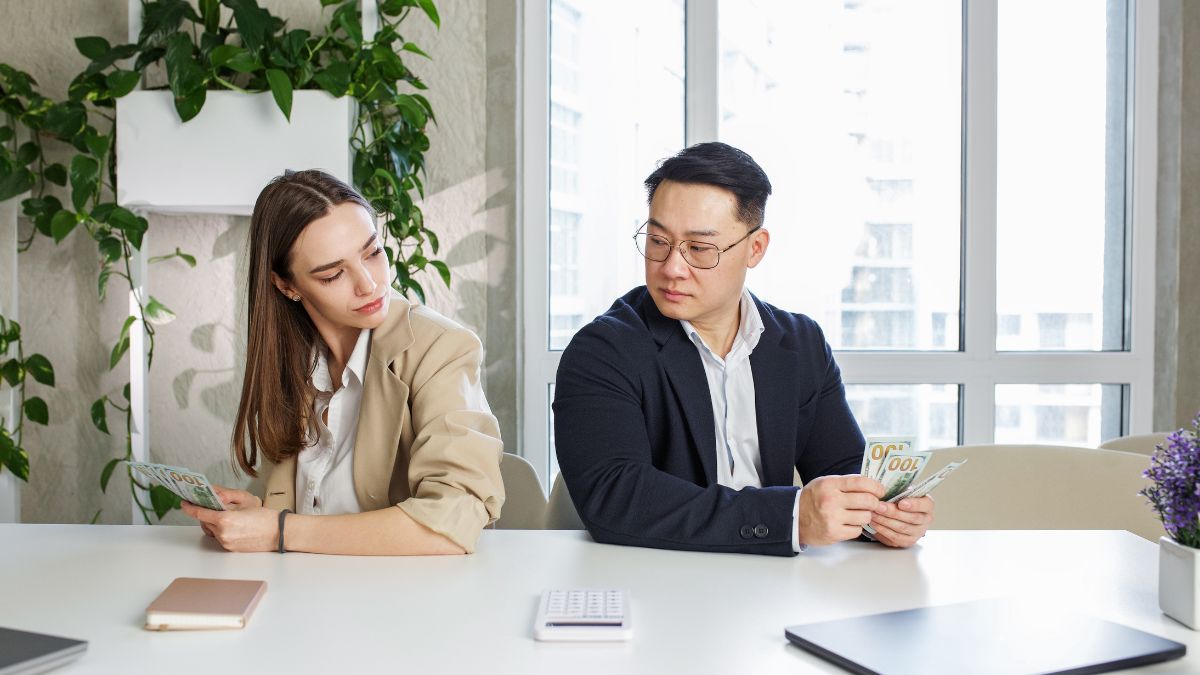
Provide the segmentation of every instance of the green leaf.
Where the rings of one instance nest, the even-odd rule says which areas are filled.
[[[190,7],[185,0],[161,0],[143,4],[142,25],[138,41],[139,45],[145,48],[163,47],[170,36],[177,33]]]
[[[123,387],[122,394],[126,402],[130,402],[131,400],[130,388],[131,384],[127,382]]]
[[[148,262],[153,263],[163,262],[175,258],[179,258],[185,262],[190,268],[194,268],[196,265],[196,260],[194,256],[184,253],[177,247],[174,253],[161,256],[156,256],[149,259]]]
[[[346,2],[346,0],[320,0],[322,8],[326,7],[339,4]]]
[[[121,241],[115,237],[110,236],[106,236],[98,242],[98,247],[103,260],[108,263],[113,263],[119,260],[123,257],[123,246]]]
[[[47,425],[49,421],[49,414],[46,402],[41,398],[36,396],[26,399],[24,406],[24,410],[25,416],[31,421],[43,425]]]
[[[28,165],[35,161],[40,155],[38,144],[31,142],[26,142],[18,148],[15,159],[18,164],[22,166]]]
[[[14,130],[10,127],[6,126],[0,126],[0,143],[4,143],[9,141],[13,138],[15,134]]]
[[[201,88],[184,97],[175,99],[175,106],[182,122],[186,122],[194,118],[201,110],[206,100],[206,90]]]
[[[144,308],[144,313],[146,321],[151,324],[158,326],[167,324],[173,321],[178,317],[168,308],[151,295],[149,302]]]
[[[115,458],[107,462],[102,471],[100,481],[102,492],[106,492],[107,486],[114,470],[119,464],[122,461],[121,458]]]
[[[347,35],[352,45],[356,47],[362,44],[363,38],[360,21],[357,8],[355,3],[351,4],[345,4],[335,10],[332,23],[340,27]]]
[[[199,6],[200,12],[204,25],[205,31],[209,33],[217,33],[220,27],[220,5],[219,0],[199,0]]]
[[[426,14],[433,23],[440,29],[440,18],[437,10],[432,0],[416,0],[417,4]]]
[[[427,53],[422,50],[415,44],[410,42],[406,42],[401,48],[402,50],[414,53],[431,60],[431,57]]]
[[[14,167],[12,171],[5,173],[0,167],[0,201],[5,201],[31,190],[36,181],[35,173],[24,167]]]
[[[107,219],[109,223],[124,233],[134,248],[140,250],[144,235],[148,228],[148,222],[143,218],[122,207],[115,207]]]
[[[242,73],[249,73],[261,69],[262,65],[255,56],[246,50],[242,49],[241,51],[230,58],[226,65],[233,70]]]
[[[423,289],[419,283],[415,280],[410,278],[405,282],[405,286],[414,292],[422,304],[426,304],[426,297]]]
[[[70,171],[70,180],[72,191],[72,202],[76,211],[84,211],[88,201],[98,189],[99,165],[95,159],[85,155],[77,155],[71,160]]]
[[[114,210],[118,208],[117,204],[113,202],[104,202],[94,208],[89,215],[94,220],[100,223],[107,223],[110,216]]]
[[[436,234],[432,231],[426,231],[426,236],[430,243],[432,251],[435,255],[438,252],[440,244],[439,240]]]
[[[0,463],[11,471],[19,478],[27,482],[29,473],[28,456],[24,449],[17,447],[14,441],[0,427]]]
[[[181,506],[181,499],[173,493],[160,485],[151,485],[150,492],[151,501],[156,517],[160,520],[169,512]]]
[[[100,431],[106,434],[110,433],[107,426],[106,413],[106,405],[109,397],[105,396],[98,399],[91,405],[90,412],[91,419],[95,427]]]
[[[50,182],[60,186],[66,186],[68,178],[66,167],[60,163],[55,163],[46,167],[42,175]]]
[[[97,157],[103,157],[108,153],[110,146],[110,140],[109,136],[95,133],[89,131],[86,135],[85,140],[86,145],[91,153]]]
[[[52,387],[55,386],[55,376],[52,364],[44,355],[35,353],[26,359],[24,363],[24,368],[33,378],[38,383]]]
[[[111,267],[107,265],[103,265],[99,273],[98,280],[98,295],[100,300],[103,301],[106,297],[106,287],[112,273]]]
[[[290,123],[290,114],[292,106],[293,94],[292,85],[288,77],[282,70],[274,69],[267,69],[266,76],[276,103]]]
[[[74,102],[53,105],[46,113],[45,122],[46,129],[63,140],[70,142],[85,126],[87,119],[86,110],[82,104]]]
[[[91,519],[89,523],[93,525],[97,523],[102,512],[102,509],[98,509]]]
[[[74,42],[79,52],[84,56],[92,60],[99,60],[104,58],[108,54],[111,49],[110,43],[104,38],[95,36],[75,38]]]
[[[324,90],[335,97],[345,96],[351,83],[351,63],[344,61],[337,61],[313,75],[313,80]]]
[[[71,232],[75,228],[77,221],[75,214],[65,209],[57,212],[53,217],[50,223],[50,228],[51,234],[56,244],[62,242]]]
[[[406,121],[408,121],[413,127],[424,128],[428,120],[425,110],[412,96],[403,94],[395,96],[394,101]]]
[[[234,17],[238,32],[244,43],[252,52],[257,53],[261,50],[268,36],[272,32],[273,24],[270,13],[258,6],[256,0],[226,0],[225,4],[233,9]]]
[[[451,275],[448,266],[444,262],[437,260],[432,260],[428,262],[436,269],[447,287],[451,286]]]
[[[128,350],[130,345],[129,329],[138,318],[134,316],[129,316],[124,323],[119,337],[117,342],[114,346],[110,355],[110,370],[114,369]]]
[[[249,55],[244,48],[234,45],[225,44],[215,47],[210,53],[209,58],[211,65],[215,68],[219,68],[228,64],[231,59],[240,54],[244,54]]]
[[[135,71],[120,70],[116,70],[106,75],[106,82],[113,98],[120,98],[130,93],[137,85],[140,80],[140,73]]]
[[[0,368],[0,374],[10,387],[16,387],[24,380],[24,370],[21,364],[17,359],[13,358],[4,363]]]

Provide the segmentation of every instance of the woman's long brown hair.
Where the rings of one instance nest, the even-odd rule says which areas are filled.
[[[371,205],[349,185],[317,169],[296,172],[288,171],[272,180],[259,194],[253,212],[249,234],[248,327],[246,366],[241,397],[232,437],[232,452],[239,466],[253,477],[259,454],[274,463],[296,455],[315,437],[315,421],[311,413],[315,392],[310,378],[315,365],[314,354],[320,338],[302,303],[291,301],[273,285],[272,272],[290,281],[291,248],[308,224],[326,215],[332,207],[348,202],[356,203],[374,215]]]

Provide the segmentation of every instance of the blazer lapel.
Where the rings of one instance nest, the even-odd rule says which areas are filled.
[[[396,362],[414,341],[410,320],[411,305],[394,291],[390,301],[389,317],[373,332],[364,383],[364,389],[354,445],[352,473],[359,504],[364,511],[380,509],[390,504],[389,487],[408,408],[409,389],[398,373]]]
[[[643,301],[643,314],[654,338],[660,347],[658,357],[659,365],[665,372],[681,408],[691,437],[709,485],[717,483],[715,425],[707,378],[699,355],[694,345],[686,338],[678,321],[661,315],[648,292]]]
[[[750,358],[753,379],[755,387],[755,406],[763,486],[792,485],[799,403],[799,387],[795,379],[799,370],[799,354],[783,345],[784,333],[763,306],[755,299],[764,324],[764,331]]]

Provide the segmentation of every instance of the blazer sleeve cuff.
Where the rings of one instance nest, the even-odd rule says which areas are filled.
[[[450,539],[467,553],[474,553],[481,530],[491,521],[488,509],[477,497],[459,492],[458,494],[440,494],[434,496],[408,499],[395,505],[415,521],[427,528]]]

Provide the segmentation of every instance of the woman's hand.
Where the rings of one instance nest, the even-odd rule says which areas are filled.
[[[242,510],[248,508],[256,508],[262,506],[262,500],[258,497],[244,490],[235,489],[217,485],[213,485],[213,487],[226,509],[233,511]]]
[[[273,551],[278,548],[278,511],[259,506],[243,505],[234,510],[220,511],[202,508],[184,500],[181,507],[185,514],[199,521],[206,534],[215,538],[222,547],[229,551],[246,552]],[[220,493],[224,502],[226,496]]]

